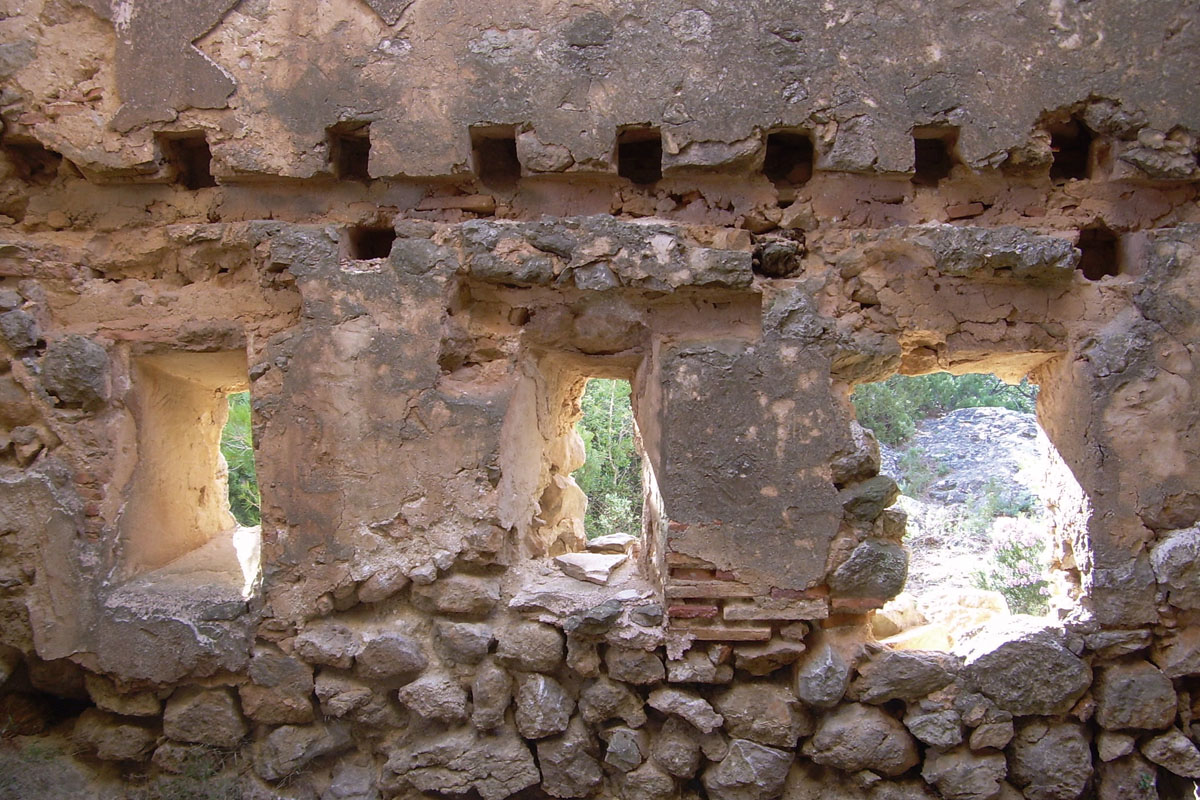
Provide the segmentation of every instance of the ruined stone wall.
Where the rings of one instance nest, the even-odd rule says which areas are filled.
[[[445,0],[34,1],[0,7],[0,397],[0,797],[563,798],[745,799],[1189,798],[1200,771],[1200,309],[1199,108],[1195,103],[1200,6],[1192,2],[856,3],[507,3],[496,9]],[[1087,496],[1054,545],[1066,602],[1054,619],[1006,619],[941,652],[889,649],[871,638],[870,615],[905,585],[904,520],[870,434],[855,423],[848,393],[860,382],[935,371],[983,371],[1039,383],[1039,419]],[[640,540],[587,548],[580,527],[578,400],[587,377],[630,379],[643,459],[644,529]],[[262,504],[262,531],[233,524],[216,447],[228,392],[250,388]]]

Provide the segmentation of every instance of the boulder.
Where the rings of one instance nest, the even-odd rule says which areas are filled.
[[[566,731],[558,736],[541,740],[537,744],[537,759],[542,775],[542,789],[551,796],[561,798],[587,797],[603,780],[603,771],[596,757],[598,751],[597,744],[580,719],[576,717],[570,722]]]
[[[1165,729],[1171,725],[1177,713],[1177,701],[1173,683],[1157,668],[1148,662],[1140,661],[1110,665],[1100,669],[1093,690],[1096,703],[1096,721],[1102,727],[1108,729]]]
[[[869,539],[856,546],[844,562],[839,565],[830,578],[829,585],[835,596],[874,599],[879,600],[879,605],[899,594],[904,589],[908,571],[908,552],[902,545],[889,541]]]
[[[298,773],[314,759],[343,751],[352,745],[348,727],[341,722],[325,724],[321,723],[301,726],[285,725],[273,730],[263,739],[255,743],[253,750],[255,772],[265,780],[275,781]]]
[[[1096,773],[1096,800],[1159,800],[1160,795],[1157,790],[1157,769],[1138,754],[1133,754],[1108,762],[1103,762],[1098,765]]]
[[[506,711],[512,699],[512,680],[508,673],[491,661],[485,661],[477,670],[472,683],[471,696],[473,705],[472,722],[479,730],[488,731],[499,727],[504,721]]]
[[[625,727],[616,727],[605,732],[606,742],[606,748],[604,762],[620,772],[628,772],[639,766],[644,761],[648,745],[647,739],[644,733]]]
[[[858,481],[864,481],[878,474],[881,466],[880,447],[873,432],[853,420],[850,424],[850,437],[844,448],[834,455],[831,465],[833,482],[838,485],[844,485]]]
[[[1066,713],[1092,684],[1091,668],[1063,645],[1063,635],[1042,621],[1019,617],[993,621],[956,647],[955,653],[964,657],[963,675],[999,707],[1017,716]]]
[[[476,791],[483,800],[501,800],[538,783],[541,776],[531,753],[514,728],[506,726],[493,733],[485,733],[468,726],[445,732],[437,732],[410,744],[406,743],[390,753],[384,768],[401,786],[409,786],[421,792],[435,792],[453,795]]]
[[[691,724],[701,732],[708,733],[722,726],[724,721],[721,715],[717,714],[710,703],[699,695],[675,688],[661,687],[651,692],[647,701],[648,705],[665,714],[674,714]]]
[[[620,781],[620,792],[622,800],[673,800],[679,795],[673,778],[653,762],[647,761],[635,769],[626,773]]]
[[[224,748],[235,748],[248,732],[248,726],[239,708],[232,689],[225,687],[216,688],[184,687],[175,691],[166,703],[163,721],[163,730],[167,737],[177,741],[208,745]]]
[[[1033,719],[1024,722],[1017,730],[1008,749],[1009,780],[1022,789],[1027,800],[1074,800],[1081,796],[1092,775],[1092,753],[1090,743],[1082,725],[1074,723]]]
[[[409,683],[398,691],[397,698],[417,719],[438,721],[453,725],[466,721],[468,701],[467,691],[458,680],[449,675],[437,672],[429,672]]]
[[[794,749],[799,738],[813,732],[813,721],[808,711],[786,686],[770,683],[740,683],[714,697],[715,708],[725,720],[725,731],[734,738],[751,740],[765,745],[787,749]]]
[[[633,728],[640,728],[646,721],[643,700],[627,686],[604,677],[600,677],[589,683],[582,690],[579,701],[580,711],[585,721],[591,725],[597,725],[613,719],[620,719]]]
[[[797,662],[795,668],[793,685],[798,698],[810,706],[817,708],[831,708],[840,702],[846,693],[849,684],[851,671],[850,666],[836,649],[823,637],[810,646]]]
[[[266,724],[301,724],[313,721],[312,695],[314,688],[313,670],[311,666],[269,647],[256,647],[251,658],[248,673],[251,682],[239,687],[239,695],[244,713],[254,721]]]
[[[477,576],[453,574],[443,577],[427,585],[415,585],[411,591],[414,603],[423,608],[441,613],[468,616],[487,616],[500,601],[500,587],[497,579]]]
[[[313,664],[332,666],[341,669],[349,669],[353,664],[354,658],[362,647],[356,634],[348,627],[339,623],[323,621],[308,626],[295,637],[294,644],[295,652],[304,660]]]
[[[157,726],[142,720],[126,718],[94,708],[85,709],[75,723],[72,738],[81,748],[95,755],[98,759],[109,761],[143,761],[155,747],[159,737]]]
[[[689,724],[676,717],[668,717],[664,722],[659,732],[653,739],[651,747],[652,757],[666,772],[680,779],[689,779],[694,776],[699,766],[701,753],[697,730]]]
[[[499,661],[509,668],[522,671],[552,673],[564,662],[564,637],[561,631],[551,626],[537,622],[519,622],[502,630],[499,635],[496,656]]]
[[[1200,778],[1200,753],[1194,743],[1178,729],[1174,728],[1167,732],[1153,737],[1141,745],[1142,754],[1151,761],[1179,776],[1190,778]]]
[[[62,406],[95,410],[104,406],[109,396],[109,357],[104,347],[88,338],[80,335],[70,335],[48,343],[42,362],[42,383],[47,392],[56,398]]]
[[[988,800],[999,797],[1007,769],[1003,753],[973,753],[965,745],[946,751],[930,751],[926,756],[921,775],[926,782],[934,786],[945,800]]]
[[[864,521],[871,521],[878,517],[886,507],[890,506],[900,494],[899,488],[893,479],[885,475],[876,476],[848,486],[839,493],[839,499],[848,517]]]
[[[473,665],[479,663],[488,653],[495,638],[490,626],[484,624],[438,620],[434,627],[434,642],[438,650],[451,661],[457,664]]]
[[[528,739],[537,739],[559,733],[567,729],[571,714],[575,707],[575,702],[555,679],[538,673],[519,676],[516,697],[516,724],[521,735]]]
[[[1171,605],[1184,609],[1200,609],[1200,525],[1168,532],[1151,548],[1150,559],[1160,590]]]
[[[428,665],[428,660],[419,642],[414,638],[398,633],[388,632],[364,641],[355,659],[355,670],[358,675],[369,681],[387,681],[399,683],[405,683],[413,680],[425,670]]]
[[[774,800],[782,793],[789,769],[794,759],[794,752],[780,750],[742,739],[734,739],[729,746],[728,754],[721,761],[706,768],[702,776],[702,782],[711,800]]]
[[[877,707],[853,703],[844,705],[825,715],[818,723],[812,737],[803,744],[802,752],[817,763],[849,772],[868,770],[888,776],[900,775],[918,762],[916,743],[903,724]]]

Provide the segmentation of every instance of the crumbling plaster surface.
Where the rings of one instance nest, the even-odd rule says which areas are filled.
[[[0,705],[14,734],[70,735],[97,797],[149,788],[215,747],[252,798],[592,797],[769,800],[776,798],[1169,798],[1199,773],[1200,498],[1197,147],[1195,4],[1090,2],[871,8],[854,5],[506,4],[497,9],[442,2],[156,4],[45,1],[1,13],[0,173]],[[870,437],[854,424],[848,393],[860,382],[934,371],[987,371],[1040,383],[1039,419],[1086,494],[1092,516],[1063,525],[1054,549],[1075,606],[1055,620],[1015,620],[983,630],[951,654],[884,649],[871,639],[869,617],[905,583],[904,523]],[[141,499],[188,460],[147,422],[145,364],[228,358],[246,373],[209,382],[219,393],[249,384],[263,509],[261,577],[244,592],[221,583],[222,507],[204,509],[216,525],[152,519]],[[644,537],[603,586],[566,576],[552,557],[582,547],[570,471],[582,458],[572,427],[584,378],[630,378],[648,495]],[[785,126],[813,135],[815,174],[800,186],[773,183],[762,171],[767,132]],[[476,179],[469,128],[511,125],[522,178],[501,188]],[[663,179],[639,186],[616,174],[617,130],[640,123],[661,130]],[[370,181],[332,179],[325,129],[341,121],[370,122]],[[957,126],[957,165],[935,187],[914,184],[913,126]],[[1051,181],[1051,126],[1074,117],[1096,135],[1086,179]],[[180,187],[159,140],[198,130],[207,136],[216,187]],[[1101,224],[1117,237],[1115,275],[1089,281],[1080,269],[1080,230]],[[349,229],[363,224],[396,233],[386,258],[353,258]],[[0,761],[0,789],[34,784],[36,770],[9,778]]]

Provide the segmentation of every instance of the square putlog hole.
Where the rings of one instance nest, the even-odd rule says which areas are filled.
[[[359,226],[347,228],[344,233],[344,243],[347,257],[356,260],[367,260],[388,258],[393,244],[396,238],[394,227],[378,225],[380,226]]]
[[[958,134],[957,129],[942,128],[914,129],[914,172],[912,183],[919,186],[936,187],[940,181],[948,177],[957,161],[955,156]]]
[[[1081,253],[1077,269],[1090,281],[1097,281],[1104,277],[1119,275],[1121,271],[1120,257],[1119,236],[1105,225],[1099,222],[1079,230],[1077,246]]]
[[[639,127],[624,129],[618,133],[617,150],[617,160],[618,174],[638,185],[651,185],[662,179],[662,144],[660,131],[656,128]]]
[[[327,129],[329,162],[335,177],[340,180],[351,180],[368,182],[372,179],[369,173],[370,135],[370,123],[352,122],[338,124]]]
[[[492,188],[509,189],[513,188],[521,176],[521,166],[516,149],[516,134],[514,126],[479,126],[471,128],[472,152],[476,174],[484,185]]]
[[[203,131],[180,134],[171,134],[160,137],[160,146],[167,163],[174,173],[174,182],[190,190],[213,187],[218,185],[211,171],[211,152]]]
[[[1066,122],[1050,126],[1051,146],[1053,160],[1050,169],[1050,177],[1052,181],[1081,180],[1091,177],[1093,136],[1090,130],[1080,120],[1072,119]]]
[[[778,131],[768,134],[763,169],[764,175],[778,187],[800,186],[812,178],[814,167],[814,148],[811,138],[807,133],[794,131]]]

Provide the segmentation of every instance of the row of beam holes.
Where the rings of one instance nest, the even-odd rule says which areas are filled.
[[[472,127],[472,147],[477,172],[483,184],[494,187],[513,187],[521,174],[513,126]],[[814,170],[814,147],[806,133],[781,131],[768,134],[763,172],[783,194],[809,181]],[[618,174],[638,185],[652,185],[662,178],[662,142],[658,128],[635,127],[619,130],[617,145]],[[211,153],[203,132],[161,135],[160,147],[175,176],[175,181],[191,191],[218,185],[211,171]],[[1053,159],[1050,171],[1052,181],[1090,178],[1094,137],[1083,122],[1073,119],[1050,128]],[[369,122],[343,122],[327,129],[329,162],[337,179],[369,182],[368,166],[370,149]],[[956,162],[957,128],[919,128],[914,131],[914,185],[933,187],[949,175]],[[1118,236],[1101,222],[1081,229],[1077,243],[1082,255],[1078,268],[1089,281],[1120,274],[1120,253]],[[390,226],[360,226],[347,230],[345,255],[358,260],[388,257],[395,235]],[[19,161],[32,164],[31,173],[44,168],[43,160],[27,157]]]

